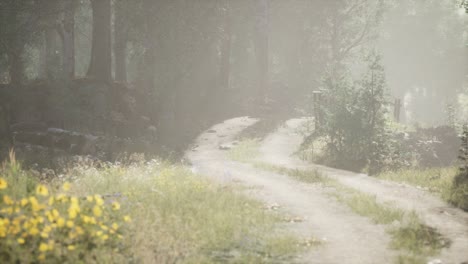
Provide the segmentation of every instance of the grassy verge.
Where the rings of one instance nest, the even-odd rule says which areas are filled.
[[[378,178],[395,182],[408,184],[414,186],[427,190],[440,196],[444,200],[455,205],[456,206],[462,208],[468,208],[468,185],[462,185],[455,189],[453,183],[456,176],[459,172],[458,168],[452,167],[448,168],[420,169],[409,169],[383,173],[377,176]]]
[[[449,199],[453,181],[455,177],[458,172],[457,168],[437,168],[435,169],[410,169],[387,172],[378,175],[378,178],[411,185],[426,189],[430,191],[438,194],[445,199]]]
[[[235,160],[242,162],[247,162],[258,168],[289,176],[299,181],[315,184],[318,183],[330,188],[329,194],[348,207],[355,213],[370,219],[376,224],[386,225],[388,234],[391,236],[391,247],[402,252],[396,263],[405,264],[419,264],[426,263],[427,258],[438,254],[441,249],[449,245],[449,242],[444,238],[434,229],[424,224],[422,220],[413,212],[408,213],[389,204],[382,203],[378,202],[376,197],[345,186],[315,170],[305,170],[291,169],[266,163],[259,162],[255,162],[254,159],[258,154],[258,141],[254,140],[245,140],[240,142],[238,146],[230,150],[230,157]],[[445,195],[449,193],[456,170],[454,169],[446,169],[441,171],[434,170],[418,174],[417,171],[409,171],[405,174],[399,173],[390,173],[379,176],[384,179],[399,181],[417,185],[427,188]],[[438,176],[432,178],[432,181],[427,181],[430,174]]]
[[[441,249],[449,245],[449,242],[436,230],[424,224],[414,212],[408,213],[389,204],[385,204],[378,202],[375,196],[369,195],[348,187],[344,186],[336,181],[322,175],[318,171],[296,170],[265,164],[255,164],[256,167],[287,175],[301,181],[309,183],[320,183],[333,189],[329,194],[343,204],[350,208],[354,213],[371,219],[374,223],[386,225],[388,234],[392,237],[391,247],[402,252],[397,261],[402,264],[419,264],[426,263],[427,258],[438,254]]]
[[[235,146],[229,150],[228,155],[230,159],[241,162],[245,162],[246,163],[254,160],[259,154],[260,139],[243,139]]]
[[[265,211],[260,203],[239,195],[233,187],[219,187],[204,180],[181,167],[155,161],[150,163],[130,166],[104,165],[99,168],[91,167],[73,168],[61,179],[53,180],[46,185],[51,195],[61,192],[61,187],[64,180],[72,184],[67,193],[67,197],[75,197],[82,209],[76,217],[77,221],[89,220],[95,212],[93,206],[89,211],[84,206],[91,197],[102,197],[105,206],[115,207],[114,203],[118,203],[119,211],[109,210],[111,219],[130,216],[132,221],[126,224],[121,234],[122,238],[117,247],[126,253],[118,254],[116,246],[102,247],[86,261],[93,263],[245,263],[270,263],[291,262],[296,254],[301,249],[297,240],[288,234],[277,231],[276,226],[282,217]],[[30,196],[37,183],[29,172],[22,171],[19,165],[6,164],[0,172],[5,181],[10,183],[7,190],[10,196],[19,199]],[[37,252],[41,250],[32,244],[17,244],[18,248],[24,247],[25,252]],[[51,233],[47,239],[59,242],[61,238]],[[88,254],[90,249],[83,247],[83,254]],[[0,212],[0,218],[5,219],[6,215]],[[59,262],[66,263],[66,257]]]

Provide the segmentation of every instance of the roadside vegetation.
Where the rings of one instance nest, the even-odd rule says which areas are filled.
[[[264,210],[261,204],[237,194],[235,187],[222,187],[211,184],[182,167],[160,161],[142,162],[127,166],[111,164],[86,164],[71,168],[62,177],[39,183],[34,172],[23,170],[12,154],[10,161],[4,163],[0,171],[0,246],[0,262],[5,263],[19,262],[24,263],[34,263],[46,260],[50,263],[74,263],[82,261],[88,263],[248,263],[290,262],[301,249],[299,241],[291,235],[277,231],[276,226],[281,220],[280,216]]]
[[[415,212],[406,212],[389,204],[378,202],[375,196],[369,195],[348,187],[344,186],[336,181],[320,174],[318,171],[296,170],[262,164],[259,167],[290,176],[298,180],[308,183],[319,183],[331,188],[329,195],[336,198],[336,200],[350,208],[354,213],[368,218],[375,223],[387,226],[387,232],[391,236],[392,240],[390,247],[400,251],[401,255],[399,256],[398,263],[413,264],[420,264],[427,263],[427,258],[437,255],[443,248],[449,246],[450,242],[434,229],[424,224]]]
[[[376,197],[345,186],[334,180],[322,174],[317,170],[308,170],[292,169],[267,163],[254,161],[258,151],[258,141],[244,140],[239,143],[235,148],[231,149],[229,154],[231,158],[237,161],[250,163],[257,168],[288,176],[302,182],[313,184],[320,184],[327,187],[327,194],[346,206],[355,213],[369,219],[376,224],[387,226],[387,232],[391,237],[392,241],[389,247],[397,250],[401,253],[396,263],[407,264],[420,264],[427,263],[428,258],[437,255],[444,248],[450,245],[450,241],[446,239],[436,230],[424,224],[415,212],[407,212],[390,204],[379,202]],[[439,178],[437,183],[427,185],[436,186],[441,190],[451,191],[455,169],[448,169],[444,171],[444,175]],[[399,173],[394,173],[405,179],[408,177]],[[415,182],[423,181],[415,178]]]

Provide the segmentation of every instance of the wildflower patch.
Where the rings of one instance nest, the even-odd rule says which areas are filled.
[[[46,185],[38,184],[33,192],[24,197],[14,197],[15,193],[9,193],[9,186],[8,181],[0,177],[0,263],[31,263],[44,261],[58,263],[78,261],[84,261],[85,255],[96,260],[101,258],[112,259],[125,254],[125,245],[123,238],[127,222],[131,221],[130,217],[121,213],[119,202],[106,203],[100,195],[96,195],[85,197],[77,197],[66,194],[70,187],[70,183],[65,183],[56,195],[51,193]],[[113,252],[110,254],[100,254],[104,251]]]

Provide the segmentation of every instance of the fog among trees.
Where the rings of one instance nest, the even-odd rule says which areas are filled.
[[[0,172],[0,263],[70,262],[125,263],[348,263],[410,263],[466,263],[468,207],[468,1],[461,0],[0,0],[0,159],[4,162]],[[268,228],[301,235],[292,242],[281,236],[267,236]],[[236,184],[259,189],[251,194],[236,189]],[[143,215],[134,208],[134,203],[147,209],[152,215]],[[137,219],[126,230],[119,227],[128,222],[132,213]],[[145,240],[141,227],[155,224]],[[55,200],[71,204],[65,209],[54,205]],[[330,237],[329,245],[322,250],[314,247],[325,242]],[[276,218],[296,226],[283,228]],[[308,192],[302,185],[313,185],[316,192]],[[34,219],[24,225],[25,217],[30,213]],[[43,222],[34,218],[43,209]],[[364,241],[375,254],[366,254]],[[50,197],[48,204],[39,197]],[[70,191],[64,198],[58,193]]]

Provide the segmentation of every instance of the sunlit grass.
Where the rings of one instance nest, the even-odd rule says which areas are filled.
[[[260,139],[243,139],[235,146],[229,150],[228,155],[230,159],[241,162],[250,162],[254,160],[259,154]]]
[[[455,205],[456,206],[462,208],[468,208],[468,185],[462,185],[455,189],[453,187],[454,180],[459,171],[456,167],[452,167],[448,168],[418,169],[409,169],[383,173],[377,176],[378,178],[396,182],[403,183],[421,188],[438,195],[444,200]]]
[[[458,172],[457,168],[453,167],[454,168],[444,168],[422,169],[407,169],[395,171],[385,172],[377,176],[378,178],[407,184],[424,188],[432,192],[440,194],[443,197],[448,197],[452,184],[453,180]]]
[[[155,161],[150,163],[128,166],[106,165],[99,169],[91,167],[72,169],[64,178],[72,182],[69,194],[74,197],[87,197],[92,194],[100,194],[109,206],[113,206],[111,201],[119,201],[119,214],[131,216],[132,221],[128,224],[123,247],[131,254],[123,260],[113,259],[113,262],[172,263],[267,263],[290,262],[302,248],[297,238],[276,228],[282,218],[277,213],[265,211],[261,203],[246,198],[239,194],[234,187],[222,187],[212,184],[182,167]],[[19,179],[25,183],[11,188],[12,197],[21,196],[35,181],[30,179],[31,175],[19,168],[5,168],[0,172],[9,179],[22,175]],[[52,194],[62,180],[56,179],[47,186]],[[100,251],[101,259],[108,259],[113,253],[112,249]]]
[[[288,175],[300,181],[308,183],[320,183],[329,182],[330,180],[329,178],[325,177],[320,173],[316,170],[306,170],[292,169],[263,162],[253,162],[252,164],[257,168],[274,172],[279,174]]]

